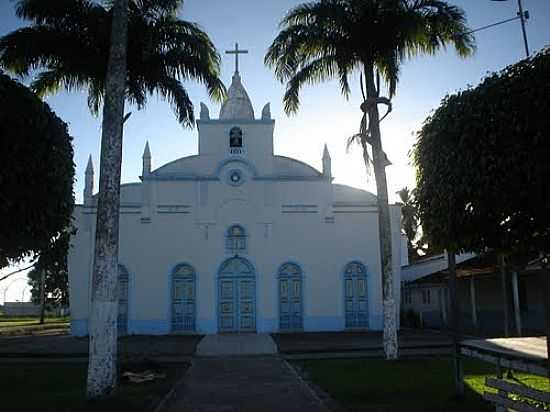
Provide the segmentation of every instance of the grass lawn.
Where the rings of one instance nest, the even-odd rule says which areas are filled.
[[[182,374],[185,367],[162,367],[152,364],[135,365],[124,369],[134,371],[151,369],[167,374],[167,378],[148,383],[134,384],[121,381],[116,395],[109,399],[90,403],[85,401],[85,387],[87,368],[87,364],[59,364],[55,365],[47,364],[2,364],[0,368],[0,387],[2,388],[1,409],[12,412],[48,411],[65,412],[87,412],[98,411],[102,412],[149,411],[152,405],[156,405],[171,388],[173,384]]]
[[[333,398],[350,411],[370,411],[374,412],[399,411],[469,411],[494,411],[494,407],[482,399],[481,395],[486,389],[484,385],[485,377],[495,375],[495,366],[472,360],[466,360],[465,365],[466,396],[460,400],[453,398],[453,377],[451,360],[443,358],[427,358],[425,359],[407,359],[391,362],[378,359],[346,360],[326,360],[304,361],[295,363],[305,377],[324,389]],[[548,391],[550,387],[548,379],[516,373],[514,378],[529,386]]]
[[[39,324],[40,317],[10,317],[0,316],[0,328],[3,328],[17,326],[34,325]],[[68,317],[45,317],[45,323],[68,323],[70,318]]]
[[[63,329],[69,327],[69,317],[46,317],[44,325],[40,325],[38,317],[0,317],[0,336],[5,335],[19,335],[32,334],[38,332],[55,329]]]

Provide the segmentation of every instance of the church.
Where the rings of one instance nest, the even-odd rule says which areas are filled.
[[[264,106],[260,117],[256,117],[250,98],[242,83],[237,64],[228,93],[217,118],[211,118],[208,107],[202,104],[198,121],[198,154],[178,159],[153,170],[149,143],[144,149],[141,182],[121,185],[119,248],[119,304],[118,327],[120,334],[167,334],[188,333],[209,334],[239,332],[257,333],[313,331],[383,330],[381,270],[376,196],[366,191],[333,183],[330,155],[325,145],[320,171],[298,160],[274,154],[273,144],[275,121],[271,116],[269,103]],[[74,223],[77,230],[72,239],[69,258],[71,333],[77,336],[88,335],[97,199],[93,189],[94,174],[91,157],[86,170],[83,204],[75,205]],[[392,248],[395,297],[400,296],[400,272],[403,243],[400,230],[401,211],[399,205],[391,205]]]

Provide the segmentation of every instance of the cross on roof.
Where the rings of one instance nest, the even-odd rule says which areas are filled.
[[[248,50],[240,50],[237,42],[235,45],[235,50],[229,50],[224,53],[229,54],[235,54],[235,68],[236,66],[235,72],[238,73],[239,71],[239,54],[248,54]]]

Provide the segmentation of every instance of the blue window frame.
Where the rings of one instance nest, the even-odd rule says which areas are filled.
[[[246,240],[246,233],[243,227],[239,225],[233,225],[227,230],[226,237],[226,252],[232,254],[236,254],[246,252],[247,247]]]

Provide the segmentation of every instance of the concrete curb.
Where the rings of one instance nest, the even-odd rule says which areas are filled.
[[[287,360],[311,360],[334,359],[384,358],[384,352],[381,350],[357,351],[331,352],[320,352],[291,354],[280,354],[281,357]],[[428,351],[424,349],[420,350],[419,349],[399,350],[399,357],[419,357],[445,355],[451,355],[451,348],[434,348]]]

